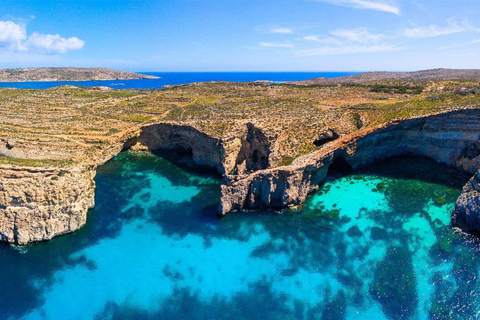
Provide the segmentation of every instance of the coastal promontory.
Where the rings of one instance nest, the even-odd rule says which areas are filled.
[[[219,214],[223,215],[233,210],[281,209],[299,205],[324,181],[332,167],[354,170],[384,159],[404,155],[411,155],[428,157],[472,175],[480,166],[480,77],[442,79],[431,76],[402,79],[383,77],[357,82],[358,76],[321,83],[290,83],[278,84],[266,82],[241,83],[221,82],[199,83],[174,86],[159,90],[114,90],[103,87],[89,88],[64,86],[41,90],[3,88],[0,94],[0,240],[20,244],[50,239],[55,236],[76,230],[86,223],[88,209],[94,205],[95,172],[98,167],[122,151],[141,150],[167,156],[174,161],[210,170],[223,178]],[[480,215],[480,211],[470,199],[478,199],[478,190],[467,186],[456,207],[453,223],[466,231],[476,228],[464,214]],[[430,74],[444,71],[426,71]]]

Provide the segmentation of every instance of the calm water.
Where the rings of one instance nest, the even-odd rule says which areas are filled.
[[[0,301],[0,318],[23,319],[345,319],[468,319],[476,317],[480,306],[478,274],[480,259],[475,241],[454,234],[448,226],[450,213],[464,181],[447,168],[423,159],[407,158],[384,163],[346,177],[333,177],[299,210],[286,211],[281,214],[272,212],[232,213],[219,220],[215,215],[220,189],[220,181],[214,177],[187,172],[156,156],[121,154],[100,168],[97,175],[96,208],[90,212],[87,225],[78,232],[57,238],[49,242],[31,245],[21,252],[0,244],[0,259],[2,263]]]
[[[67,81],[45,82],[19,82],[11,83],[0,82],[0,87],[8,87],[34,89],[44,89],[57,86],[66,85],[72,85],[89,87],[98,86],[105,86],[117,89],[156,89],[161,88],[166,85],[173,85],[209,81],[224,81],[249,82],[258,80],[281,81],[290,81],[305,80],[317,77],[321,77],[332,78],[356,74],[359,72],[144,72],[142,73],[162,77],[158,79],[126,80],[88,81]]]

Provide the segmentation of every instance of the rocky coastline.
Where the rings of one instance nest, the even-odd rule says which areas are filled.
[[[274,137],[270,137],[252,123],[247,123],[242,134],[228,139],[214,138],[191,126],[168,123],[151,124],[132,131],[104,150],[103,156],[83,166],[75,166],[67,169],[55,168],[25,168],[2,166],[0,175],[0,240],[21,245],[44,240],[77,230],[86,223],[88,209],[94,207],[95,172],[96,168],[120,152],[132,149],[153,152],[170,152],[189,165],[213,169],[223,176],[222,193],[219,214],[224,215],[233,210],[241,210],[275,208],[280,209],[301,204],[325,179],[331,166],[346,166],[352,169],[357,169],[387,158],[404,155],[425,156],[471,173],[477,171],[480,161],[480,151],[478,147],[480,122],[480,110],[458,110],[404,120],[395,120],[383,125],[359,131],[326,144],[318,151],[298,158],[289,166],[269,167],[269,157]],[[478,173],[465,187],[452,216],[452,224],[459,226],[464,230],[480,230],[480,192]]]
[[[478,147],[480,122],[480,113],[476,110],[459,110],[400,121],[398,120],[376,127],[360,131],[331,143],[317,152],[296,159],[291,166],[267,169],[244,176],[226,177],[222,186],[222,197],[220,209],[221,214],[225,214],[232,210],[275,208],[283,208],[303,203],[308,195],[316,190],[321,182],[325,180],[329,167],[337,162],[343,163],[353,169],[364,167],[374,162],[401,155],[415,155],[429,157],[439,162],[454,166],[464,171],[472,173],[478,168],[480,161],[480,151]]]
[[[305,86],[247,83],[199,83],[171,87],[161,90],[104,90],[100,88],[60,87],[43,90],[0,89],[0,241],[23,245],[77,230],[85,224],[88,210],[94,206],[95,175],[97,168],[123,151],[136,150],[154,153],[189,166],[204,168],[217,172],[223,178],[218,214],[223,215],[236,210],[281,209],[302,204],[323,182],[331,170],[340,168],[354,170],[388,158],[407,155],[428,157],[473,175],[480,167],[480,88],[478,82],[469,80],[457,83],[450,81],[386,82],[371,84]],[[466,231],[480,230],[479,190],[476,184],[478,174],[465,187],[452,216],[452,224]]]
[[[480,170],[478,170],[468,183],[464,186],[461,194],[456,202],[454,210],[451,217],[452,226],[456,227],[459,230],[466,233],[473,233],[480,236]]]

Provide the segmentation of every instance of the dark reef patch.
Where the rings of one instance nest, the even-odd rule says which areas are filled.
[[[380,262],[375,271],[373,283],[370,288],[370,292],[374,298],[381,304],[383,310],[387,316],[393,319],[408,319],[414,314],[418,305],[418,298],[416,290],[416,276],[413,267],[411,253],[406,249],[402,247],[390,247],[384,260]]]

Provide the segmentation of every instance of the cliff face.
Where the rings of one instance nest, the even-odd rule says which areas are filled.
[[[127,149],[130,145],[139,144],[143,146],[151,152],[157,152],[168,155],[172,155],[175,160],[185,163],[191,166],[202,167],[213,169],[223,175],[234,172],[238,172],[245,173],[267,168],[269,167],[269,159],[271,143],[272,138],[265,135],[262,130],[249,123],[246,126],[244,134],[240,136],[233,136],[227,139],[214,138],[190,126],[163,123],[148,126],[143,128],[139,136],[133,139],[127,144]]]
[[[480,169],[469,182],[464,187],[456,203],[454,211],[451,218],[452,225],[459,228],[463,231],[469,231],[473,230],[478,233],[480,230]]]
[[[270,166],[269,159],[273,137],[268,137],[263,133],[261,129],[257,128],[252,124],[248,122],[247,127],[247,133],[244,139],[241,139],[241,148],[238,153],[236,160],[236,174],[244,174],[250,172],[268,168]]]
[[[85,224],[87,211],[94,205],[94,189],[95,185],[93,179],[95,171],[90,168],[75,168],[68,171],[44,168],[40,169],[0,168],[0,240],[21,245],[36,241],[47,240],[55,236],[75,231]]]
[[[354,169],[369,165],[374,162],[391,157],[409,154],[429,157],[437,161],[452,165],[472,173],[480,166],[480,151],[478,147],[480,139],[480,113],[476,110],[461,110],[391,123],[376,128],[363,130],[344,138],[338,140],[320,151],[297,159],[291,166],[257,171],[250,175],[225,178],[222,187],[222,198],[219,210],[222,215],[232,210],[253,209],[272,207],[282,208],[304,202],[308,194],[317,189],[319,184],[325,179],[330,165],[341,158]]]
[[[104,147],[95,159],[85,158],[86,166],[71,168],[33,168],[8,166],[0,167],[0,241],[24,245],[31,242],[47,240],[55,236],[75,231],[84,225],[86,221],[88,209],[94,206],[94,179],[96,167],[112,158],[122,151],[135,147],[146,151],[162,153],[188,165],[213,169],[223,175],[228,172],[243,170],[250,171],[268,166],[269,138],[264,135],[261,130],[250,124],[246,128],[243,136],[220,139],[211,137],[190,126],[164,123],[147,126],[127,133],[116,142]],[[17,150],[22,149],[14,145]]]
[[[192,127],[188,126],[168,124],[155,124],[143,128],[139,137],[134,140],[147,148],[153,152],[160,152],[173,154],[178,160],[194,166],[216,169],[219,173],[224,174],[228,164],[224,164],[225,160],[225,148],[222,140],[213,138],[203,133]]]
[[[480,113],[476,110],[461,110],[430,116],[392,122],[382,126],[362,130],[324,145],[319,151],[296,159],[290,166],[271,168],[270,159],[276,137],[268,136],[258,127],[250,123],[245,126],[244,132],[228,138],[215,138],[187,125],[165,123],[150,125],[134,130],[119,138],[117,142],[105,147],[97,158],[84,160],[89,165],[65,169],[53,168],[25,168],[9,166],[0,167],[0,240],[20,244],[50,239],[57,235],[75,231],[85,224],[88,209],[94,205],[94,178],[96,166],[103,163],[123,150],[138,148],[171,156],[190,165],[214,169],[224,176],[221,203],[219,208],[221,215],[233,210],[268,208],[283,208],[304,202],[309,193],[313,192],[325,178],[330,167],[340,165],[355,169],[389,157],[412,154],[429,157],[473,173],[480,165]],[[475,177],[466,187],[458,202],[452,222],[463,227],[480,229],[480,192]]]

